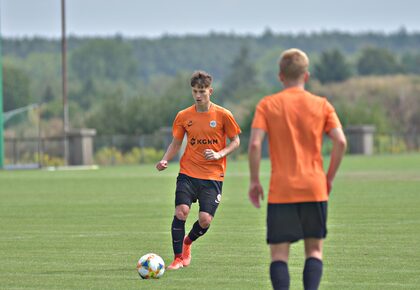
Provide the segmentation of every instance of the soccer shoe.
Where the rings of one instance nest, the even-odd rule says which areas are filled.
[[[183,247],[182,258],[182,262],[185,267],[189,265],[191,261],[191,245],[193,244],[188,244],[190,245],[185,244],[185,237],[184,240]]]
[[[173,262],[165,269],[170,270],[176,270],[183,267],[183,262],[181,258],[175,258]]]

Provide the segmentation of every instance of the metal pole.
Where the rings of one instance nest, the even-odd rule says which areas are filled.
[[[38,167],[41,168],[42,168],[41,151],[41,105],[38,105],[37,110],[38,123],[37,134],[37,147],[38,163]]]
[[[3,85],[2,87],[3,81],[3,77],[2,73],[3,69],[2,62],[2,50],[1,48],[2,44],[1,27],[0,29],[0,169],[4,169],[4,131],[3,110]],[[0,13],[1,15],[1,10]]]
[[[62,84],[63,106],[63,131],[64,153],[64,161],[67,166],[69,159],[68,137],[69,127],[69,117],[67,97],[67,80],[66,57],[66,33],[65,4],[65,0],[61,0],[61,9],[62,31]]]

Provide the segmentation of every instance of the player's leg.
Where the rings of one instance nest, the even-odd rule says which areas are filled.
[[[191,230],[188,235],[184,238],[182,256],[183,265],[186,266],[190,265],[191,259],[191,247],[192,243],[200,237],[204,235],[207,231],[213,218],[209,213],[203,212],[199,212],[199,218],[194,224]]]
[[[190,210],[189,206],[185,204],[181,204],[176,206],[174,219],[173,220],[171,229],[173,246],[175,257],[181,257],[182,253],[182,242],[184,238],[185,234],[185,223],[187,219]]]
[[[190,208],[187,204],[181,204],[176,206],[175,210],[175,214],[172,223],[171,227],[172,243],[174,255],[174,261],[166,268],[170,270],[175,270],[183,267],[182,256],[183,241],[185,233],[185,223],[189,213]]]
[[[288,263],[290,243],[270,244],[271,259],[270,270],[270,276],[273,288],[273,289],[278,290],[288,290],[290,285],[290,278],[288,268]]]
[[[323,239],[307,238],[305,241],[305,255],[306,259],[303,274],[303,281],[305,290],[314,290],[318,289],[321,279],[323,270],[322,253]]]
[[[200,185],[200,192],[198,193],[198,197],[200,208],[198,220],[194,224],[191,230],[184,240],[182,257],[184,266],[188,266],[191,261],[191,244],[207,232],[212,221],[218,206],[221,200],[222,186],[222,182],[218,181],[204,180],[196,180]]]
[[[191,230],[187,236],[186,235],[184,243],[189,244],[190,244],[206,233],[210,225],[213,218],[213,217],[210,213],[200,211],[198,220],[195,222]]]
[[[305,237],[304,241],[305,245],[305,264],[303,272],[303,282],[305,290],[314,290],[318,289],[322,277],[323,267],[322,257],[323,251],[323,240],[326,236],[327,232],[326,224],[327,216],[327,202],[316,202],[312,203],[306,203],[301,205],[301,211],[302,225]]]
[[[190,177],[180,173],[177,179],[177,183],[175,197],[175,212],[171,226],[172,242],[174,254],[174,260],[168,267],[168,269],[173,270],[181,268],[183,266],[182,261],[182,253],[183,241],[185,234],[185,223],[189,213],[192,202],[194,202],[193,186]]]
[[[275,290],[288,290],[290,285],[290,278],[288,268],[288,261],[290,244],[303,238],[303,233],[300,224],[299,216],[296,204],[268,204],[267,211],[267,242],[270,246],[271,255],[270,274],[272,285]]]
[[[305,257],[306,259],[311,258],[315,258],[321,260],[322,260],[323,240],[323,239],[310,238],[306,238],[304,241],[305,247]]]
[[[212,221],[215,215],[217,208],[221,201],[222,189],[222,183],[223,182],[219,181],[196,179],[195,181],[197,184],[197,188],[199,188],[198,196],[199,206],[199,213],[198,220],[194,224],[191,230],[186,238],[186,243],[190,244],[202,236],[207,232]]]

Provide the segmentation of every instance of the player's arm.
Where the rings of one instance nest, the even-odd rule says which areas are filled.
[[[259,170],[260,166],[262,145],[265,134],[264,130],[256,128],[251,129],[251,134],[249,142],[248,153],[250,174],[250,178],[249,197],[251,202],[256,208],[260,208],[260,199],[263,200],[264,196],[263,189],[260,182],[259,177]]]
[[[180,149],[183,141],[175,138],[173,138],[171,143],[168,147],[166,152],[163,157],[156,165],[157,170],[161,171],[166,169],[168,166],[168,161],[172,160],[178,153]]]
[[[204,152],[204,157],[208,160],[217,160],[222,158],[230,154],[236,150],[239,146],[240,144],[240,140],[239,135],[236,135],[235,137],[229,138],[230,142],[226,147],[218,152],[216,152],[211,149],[206,149]]]
[[[332,184],[336,174],[346,150],[347,144],[346,138],[342,129],[340,128],[333,128],[328,134],[332,141],[333,145],[330,157],[330,162],[327,174],[327,184],[328,194],[331,192]]]

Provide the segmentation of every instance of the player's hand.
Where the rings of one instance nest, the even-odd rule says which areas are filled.
[[[250,184],[248,196],[249,195],[250,202],[257,208],[260,208],[260,200],[264,200],[264,196],[263,189],[260,183],[258,182],[253,182]]]
[[[213,151],[215,150],[209,149],[204,150],[204,153],[203,153],[206,160],[218,160],[222,157],[220,153]]]
[[[331,181],[328,177],[327,180],[327,193],[329,196],[332,189],[332,179]]]
[[[159,172],[160,171],[165,170],[168,166],[168,161],[166,160],[162,160],[160,161],[156,164],[156,167]]]

